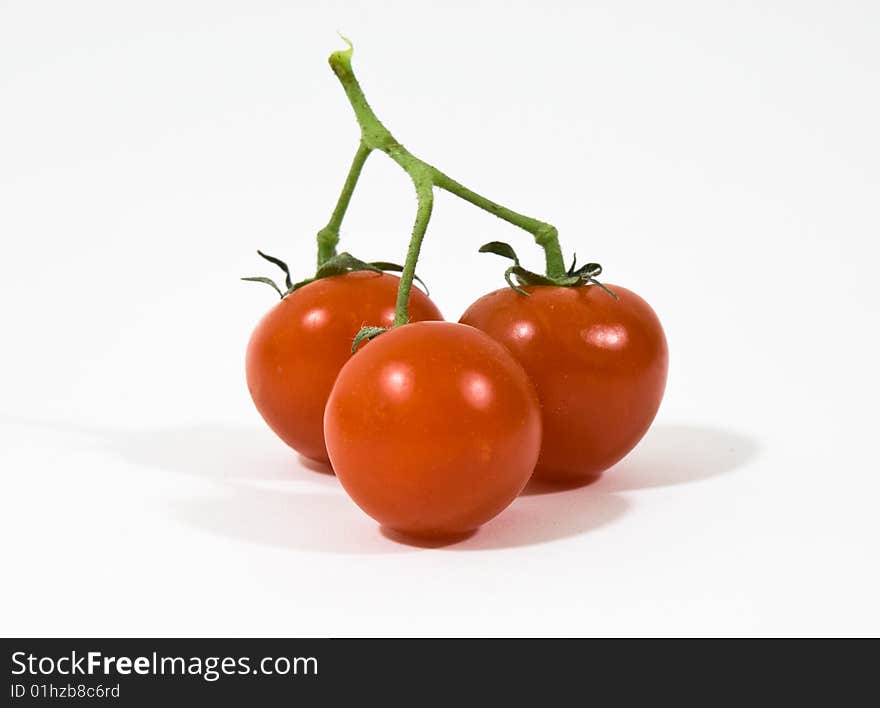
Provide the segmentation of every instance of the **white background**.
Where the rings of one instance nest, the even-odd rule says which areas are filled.
[[[298,2],[50,2],[0,1],[0,300],[2,311],[0,446],[3,564],[0,629],[8,635],[807,635],[880,633],[878,406],[878,239],[880,235],[879,4],[872,2]],[[608,281],[632,288],[651,301],[666,326],[672,360],[667,395],[655,425],[639,448],[595,485],[569,492],[525,496],[471,539],[447,548],[416,548],[390,540],[346,498],[333,477],[308,469],[263,426],[244,388],[243,353],[250,330],[274,299],[267,287],[238,282],[238,276],[269,272],[253,252],[259,247],[287,259],[301,278],[313,269],[313,233],[326,222],[358,139],[353,114],[324,59],[341,44],[336,29],[355,40],[355,68],[375,109],[404,145],[480,192],[559,226],[564,249],[604,264]],[[528,236],[445,194],[439,195],[419,270],[448,319],[501,282],[503,262],[475,251],[490,239],[509,240],[534,267],[542,261]],[[343,246],[363,258],[402,260],[415,204],[406,175],[378,153],[370,159],[344,228]]]

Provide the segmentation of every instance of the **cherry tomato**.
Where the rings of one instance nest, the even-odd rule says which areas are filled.
[[[399,278],[389,274],[359,271],[321,279],[302,287],[283,299],[264,316],[252,334],[246,353],[246,372],[249,391],[258,410],[269,426],[285,443],[307,457],[322,461],[328,460],[323,433],[323,416],[326,402],[339,371],[351,356],[352,341],[361,327],[367,325],[390,327],[393,320]],[[441,320],[442,316],[432,301],[420,290],[412,288],[408,310],[412,320]]]
[[[620,297],[618,301],[596,286],[574,287],[528,286],[528,298],[508,287],[488,294],[472,304],[459,321],[481,329],[508,348],[529,374],[542,403],[543,443],[534,478],[558,482],[575,482],[595,477],[624,457],[646,433],[659,407],[667,379],[668,353],[664,332],[654,310],[637,294],[618,286],[608,286]]]
[[[470,532],[506,508],[529,480],[540,449],[541,430],[539,402],[525,372],[504,347],[477,329],[449,322],[422,322],[398,327],[378,337],[350,359],[339,375],[326,407],[324,429],[328,451],[339,481],[356,503],[380,524],[404,534],[426,537],[446,537]]]

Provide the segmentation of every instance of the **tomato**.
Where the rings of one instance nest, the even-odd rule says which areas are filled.
[[[411,536],[444,537],[471,532],[506,508],[529,480],[540,450],[541,428],[538,397],[522,368],[504,347],[477,329],[449,322],[423,322],[401,326],[381,335],[352,357],[339,374],[326,408],[324,426],[328,452],[339,481],[352,498],[365,512],[386,527]]]
[[[307,457],[322,461],[328,460],[323,434],[324,408],[337,374],[350,357],[353,339],[363,325],[392,326],[399,278],[385,273],[359,271],[321,279],[300,288],[284,298],[262,318],[250,338],[246,356],[246,372],[249,391],[259,412],[273,431],[288,445]],[[420,290],[413,288],[408,302],[411,320],[441,320],[442,316],[432,301]]]
[[[529,373],[542,404],[543,443],[534,478],[558,482],[577,482],[597,476],[624,457],[646,433],[660,405],[667,377],[668,353],[664,331],[653,309],[638,295],[620,286],[608,286],[618,295],[619,301],[595,286],[575,287],[527,286],[528,298],[507,287],[488,294],[472,304],[459,321],[481,329],[506,346]]]

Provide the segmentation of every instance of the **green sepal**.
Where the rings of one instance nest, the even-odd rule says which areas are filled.
[[[578,277],[584,285],[594,284],[617,300],[620,298],[612,290],[596,279],[602,272],[602,266],[597,263],[589,263],[576,270],[574,269],[575,265],[573,261],[572,266],[569,270],[569,275]]]
[[[381,272],[380,269],[353,256],[347,252],[343,252],[333,256],[324,262],[318,269],[315,276],[316,280],[355,271],[368,271]]]
[[[361,328],[355,337],[352,344],[351,350],[352,354],[356,352],[359,345],[365,340],[371,340],[389,330],[381,327],[371,326],[366,326]]]
[[[517,265],[519,265],[519,259],[513,247],[504,242],[494,241],[485,244],[479,248],[479,253],[492,253],[511,260]]]
[[[310,277],[297,282],[292,285],[284,294],[285,296],[304,286],[313,282],[318,278]]]
[[[279,297],[283,299],[285,293],[283,293],[277,284],[271,279],[266,277],[255,276],[253,277],[244,277],[240,279],[244,281],[257,282],[264,283],[270,286],[278,293]]]
[[[573,262],[571,267],[568,272],[569,275],[589,278],[599,276],[602,271],[602,266],[597,263],[588,263],[575,271],[575,263]]]
[[[395,272],[402,273],[404,267],[401,265],[389,262],[374,261],[369,264],[374,266],[385,272]],[[424,281],[416,274],[414,274],[414,280],[418,282],[422,287],[428,296],[430,293],[428,288]]]
[[[547,286],[574,287],[594,284],[617,299],[616,294],[595,278],[602,273],[602,266],[593,262],[576,269],[577,261],[576,254],[568,271],[564,276],[553,278],[533,272],[520,265],[520,261],[513,247],[506,243],[497,241],[493,241],[480,246],[479,253],[492,253],[511,260],[515,263],[505,270],[504,277],[509,286],[517,292],[526,296],[530,294],[520,286],[536,285]]]
[[[325,278],[352,272],[365,271],[380,273],[386,271],[402,272],[403,267],[397,264],[385,262],[364,262],[346,251],[333,256],[325,261],[318,269],[315,276],[298,282],[289,287],[285,296],[312,282]],[[416,280],[424,287],[427,293],[427,288],[421,279],[415,276]]]
[[[595,285],[611,296],[616,300],[619,300],[619,298],[615,292],[602,283],[597,280],[593,278],[589,278],[586,282],[587,285],[591,284]]]
[[[579,278],[571,273],[561,278],[555,279],[533,272],[521,266],[518,256],[512,246],[504,242],[494,241],[485,244],[479,248],[480,253],[492,253],[513,261],[514,264],[505,270],[505,279],[509,286],[521,295],[530,296],[521,286],[530,285],[571,286],[579,283]]]
[[[290,274],[290,270],[285,262],[258,250],[257,252],[261,257],[280,268],[285,274],[286,291],[282,291],[278,285],[271,279],[266,277],[246,277],[241,280],[265,283],[275,289],[282,299],[302,287],[320,279],[357,271],[367,271],[381,273],[386,271],[397,272],[403,272],[403,266],[394,263],[378,261],[374,262],[366,262],[359,259],[347,252],[337,254],[326,260],[317,270],[315,275],[297,282],[293,283]],[[428,294],[428,288],[418,276],[414,274],[414,278]]]
[[[564,286],[573,286],[578,284],[580,279],[576,276],[567,275],[559,278],[551,278],[528,270],[518,265],[510,268],[520,285]]]
[[[521,288],[513,281],[513,277],[514,271],[517,266],[511,266],[505,270],[504,275],[505,280],[510,288],[511,288],[521,295],[528,297],[529,293]]]
[[[289,290],[292,286],[292,282],[289,268],[285,262],[275,257],[269,255],[259,250],[257,250],[258,255],[281,269],[285,275],[285,285]]]

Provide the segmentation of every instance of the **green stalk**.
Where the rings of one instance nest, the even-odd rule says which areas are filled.
[[[430,182],[416,182],[414,177],[414,181],[418,202],[417,213],[409,246],[398,290],[395,315],[392,327],[408,323],[408,303],[416,266],[424,236],[426,232],[433,208],[433,191]]]
[[[352,48],[350,42],[348,49],[335,52],[329,58],[330,66],[340,81],[352,107],[361,130],[361,151],[381,150],[396,162],[412,179],[418,199],[418,210],[398,292],[394,327],[408,322],[408,303],[416,264],[433,206],[433,188],[438,187],[530,233],[545,253],[546,273],[549,278],[563,278],[567,273],[558,239],[557,230],[551,225],[511,210],[476,193],[415,156],[403,147],[380,121],[368,103],[351,67]],[[359,167],[353,179],[351,171],[345,185],[353,189],[359,172]],[[350,190],[342,208],[343,214],[350,194]],[[346,194],[345,188],[340,199],[341,205]],[[319,249],[322,240],[319,233]]]
[[[432,168],[434,173],[434,184],[439,187],[484,210],[506,221],[523,229],[533,235],[536,241],[543,249],[545,253],[546,271],[547,276],[553,278],[565,277],[566,269],[558,238],[558,233],[555,227],[509,209],[476,193],[437,170]]]
[[[317,264],[319,268],[330,258],[337,255],[336,247],[339,241],[339,230],[364,164],[372,149],[368,147],[361,141],[352,162],[351,166],[335,208],[327,225],[317,233],[318,255]]]

